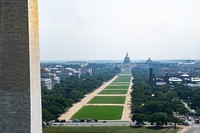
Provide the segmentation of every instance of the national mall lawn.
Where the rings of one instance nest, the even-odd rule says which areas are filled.
[[[77,127],[49,127],[43,128],[43,133],[175,133],[179,130],[178,129],[168,128],[155,129],[147,128],[141,127],[143,128],[129,127],[111,127],[79,127],[75,126]]]
[[[132,79],[128,76],[119,76],[114,82],[114,83],[117,82],[130,82],[130,79]]]
[[[126,90],[130,87],[127,85],[122,85],[124,86],[117,85],[119,86],[108,86],[104,89],[124,89]]]
[[[107,95],[112,94],[110,95],[115,94],[127,94],[127,90],[107,90],[106,89],[102,90],[99,94],[109,94]]]
[[[122,113],[123,109],[123,106],[85,106],[79,110],[72,118],[73,119],[77,119],[77,118],[79,119],[84,118],[82,119],[87,119],[91,118],[101,120],[120,120],[121,118]]]
[[[91,101],[90,99],[89,104],[124,104],[125,102],[125,98],[127,97],[123,96],[98,96],[94,97]]]

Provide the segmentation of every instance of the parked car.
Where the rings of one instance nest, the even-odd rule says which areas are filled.
[[[60,122],[60,120],[58,119],[53,122]]]
[[[81,121],[78,119],[73,119],[73,121],[74,123],[79,122]]]
[[[86,122],[91,122],[93,120],[91,119],[87,119]]]
[[[67,121],[65,120],[60,120],[60,123],[65,123]]]
[[[96,119],[92,119],[96,122],[98,122],[98,120]]]
[[[85,119],[80,119],[80,122],[85,122]]]

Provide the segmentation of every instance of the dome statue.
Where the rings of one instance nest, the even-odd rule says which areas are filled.
[[[124,57],[124,62],[122,63],[126,64],[130,64],[131,62],[129,55],[128,57],[128,53],[127,51],[125,58]]]
[[[74,72],[74,70],[72,68],[68,67],[69,68],[65,68],[65,70],[70,72]]]
[[[153,62],[149,57],[147,61],[145,62],[148,64],[154,63]]]
[[[50,69],[46,68],[41,68],[41,73],[51,73]]]

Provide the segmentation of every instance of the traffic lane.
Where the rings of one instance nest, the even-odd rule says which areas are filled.
[[[132,126],[136,124],[132,122],[104,122],[106,123],[100,122],[96,122],[88,123],[90,122],[86,123],[86,122],[73,123],[69,122],[71,123],[52,123],[52,126]]]

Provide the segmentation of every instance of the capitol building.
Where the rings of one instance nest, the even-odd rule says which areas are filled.
[[[127,52],[125,57],[124,58],[123,63],[120,63],[115,66],[119,67],[121,70],[121,74],[126,75],[131,75],[131,70],[135,65],[131,63],[131,60],[129,56],[128,57],[128,52]]]

